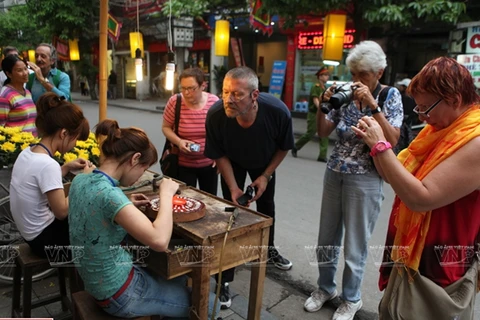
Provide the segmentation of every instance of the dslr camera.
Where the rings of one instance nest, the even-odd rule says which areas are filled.
[[[337,110],[351,102],[353,97],[353,93],[356,87],[351,85],[349,82],[338,87],[333,89],[334,93],[330,98],[329,102],[322,102],[320,108],[323,113],[327,114],[333,109]]]

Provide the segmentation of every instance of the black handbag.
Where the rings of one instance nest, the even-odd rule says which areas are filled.
[[[174,178],[178,178],[178,168],[179,170],[178,160],[179,148],[167,139],[165,143],[164,147],[160,161],[160,166],[163,174],[169,177]],[[175,110],[175,118],[174,131],[178,136],[178,129],[180,116],[181,104],[181,94],[177,94],[177,98]]]

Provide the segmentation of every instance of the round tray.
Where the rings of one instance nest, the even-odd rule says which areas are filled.
[[[197,220],[203,218],[205,215],[205,205],[202,201],[187,197],[175,195],[173,199],[173,222],[177,223],[182,222],[188,222]],[[158,197],[151,200],[151,205],[147,207],[146,215],[152,218],[156,218],[158,211],[158,205],[159,199]]]

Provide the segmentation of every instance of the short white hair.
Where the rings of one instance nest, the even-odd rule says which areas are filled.
[[[349,53],[346,59],[346,64],[350,70],[365,71],[371,71],[376,73],[386,68],[387,64],[386,56],[379,44],[373,41],[367,40],[368,41],[363,41],[356,45]]]

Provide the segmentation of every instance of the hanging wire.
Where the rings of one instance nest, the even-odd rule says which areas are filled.
[[[141,31],[139,29],[139,0],[137,0],[137,32]]]
[[[172,16],[172,0],[169,0],[169,19],[168,26],[167,39],[170,53],[171,52],[173,52],[172,45],[172,37],[173,39],[172,32],[172,24],[171,20]]]

